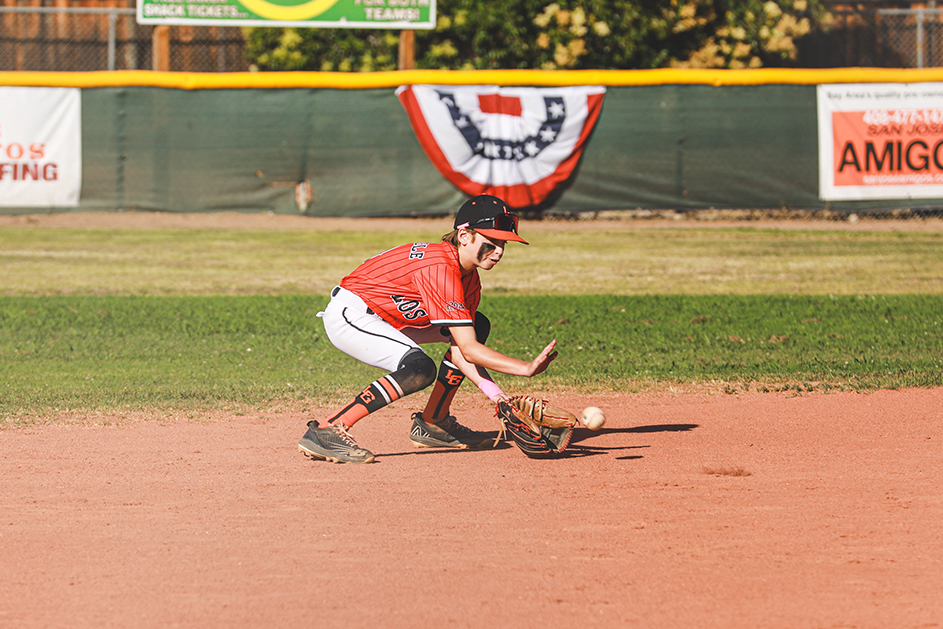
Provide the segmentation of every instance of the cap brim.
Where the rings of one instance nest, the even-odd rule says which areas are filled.
[[[492,229],[482,229],[476,228],[473,230],[487,237],[499,240],[519,242],[528,246],[529,243],[522,238],[516,233],[508,231],[503,231]]]

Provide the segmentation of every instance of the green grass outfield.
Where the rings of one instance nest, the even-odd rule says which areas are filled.
[[[482,308],[495,323],[490,344],[509,355],[529,358],[556,337],[562,357],[538,381],[499,376],[508,391],[568,389],[637,391],[673,385],[710,385],[724,389],[819,390],[940,386],[943,380],[943,234],[936,232],[857,231],[736,228],[637,229],[600,225],[598,229],[534,229],[530,247],[512,245],[502,264],[483,276],[485,291]],[[403,241],[437,239],[441,233],[422,220],[415,231],[293,231],[4,228],[0,234],[0,414],[8,424],[65,410],[122,409],[204,409],[245,405],[255,407],[288,400],[337,401],[379,373],[344,356],[330,345],[315,314],[325,305],[328,288],[364,258]]]

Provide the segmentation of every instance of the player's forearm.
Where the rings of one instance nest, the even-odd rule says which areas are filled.
[[[530,377],[542,373],[556,357],[557,353],[554,349],[557,341],[553,341],[532,361],[528,362],[505,355],[484,345],[478,341],[472,328],[468,327],[457,327],[450,330],[453,344],[458,347],[464,358],[475,365],[491,370],[511,375]]]
[[[462,354],[458,346],[452,345],[451,352],[452,361],[472,383],[476,385],[492,402],[496,402],[501,399],[507,399],[507,396],[493,380],[487,370],[483,367],[475,365],[466,360]]]
[[[486,369],[467,360],[458,346],[453,345],[451,351],[452,361],[469,380],[478,387],[483,380],[490,380],[491,378]]]
[[[470,381],[477,386],[482,377],[479,371],[479,367],[470,362],[466,359],[457,345],[452,345],[451,350],[451,360]]]
[[[531,376],[531,363],[507,356],[480,343],[474,343],[468,345],[460,350],[463,357],[473,365],[510,375]],[[482,378],[480,375],[473,377],[467,374],[477,386]]]

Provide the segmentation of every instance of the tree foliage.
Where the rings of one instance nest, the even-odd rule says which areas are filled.
[[[436,29],[416,32],[416,68],[447,69],[630,69],[669,67],[701,67],[734,68],[791,65],[796,59],[796,39],[827,24],[828,16],[820,0],[685,0],[681,1],[527,0],[438,0]],[[281,28],[246,28],[247,57],[259,70],[371,71],[392,70],[397,68],[399,32],[386,30]]]

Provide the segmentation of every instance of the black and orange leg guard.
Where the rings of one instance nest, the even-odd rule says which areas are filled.
[[[340,409],[328,419],[318,422],[322,425],[341,423],[348,428],[364,417],[405,396],[428,387],[435,379],[435,362],[420,350],[414,348],[405,355],[398,370],[374,381],[355,397],[350,404]]]
[[[458,389],[466,377],[452,361],[451,350],[447,350],[438,369],[435,385],[422,415],[423,419],[428,423],[435,423],[445,418],[449,415],[451,403]],[[481,343],[485,343],[490,332],[490,320],[479,311],[476,315],[474,324],[477,340]]]

